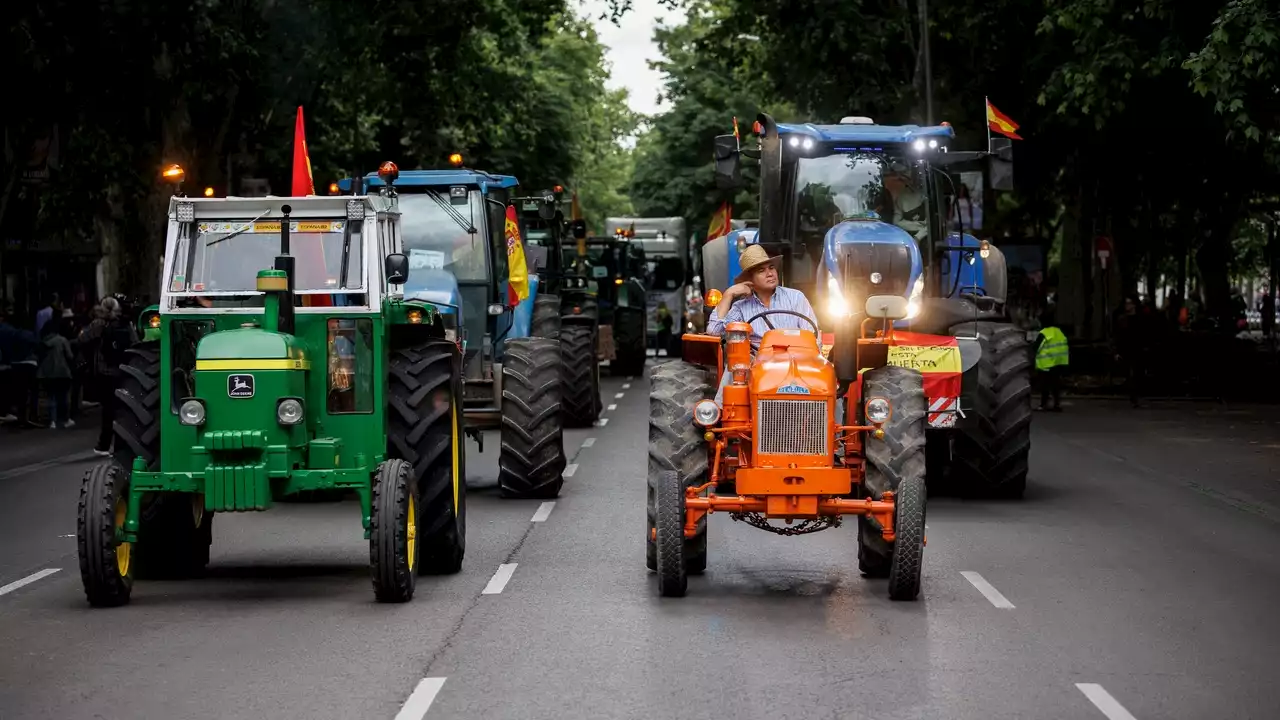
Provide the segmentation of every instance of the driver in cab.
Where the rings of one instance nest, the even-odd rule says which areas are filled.
[[[779,313],[756,319],[751,324],[750,342],[753,354],[758,350],[763,334],[771,328],[796,328],[814,332],[819,338],[817,317],[803,292],[780,286],[777,267],[782,256],[770,256],[760,245],[749,245],[740,257],[742,271],[735,279],[735,283],[724,292],[722,300],[708,321],[707,335],[723,335],[726,325],[733,322],[745,322],[757,315],[769,311],[788,311],[808,318],[812,325],[796,315]],[[723,387],[728,383],[731,374],[723,373],[716,399],[717,404],[722,404]]]

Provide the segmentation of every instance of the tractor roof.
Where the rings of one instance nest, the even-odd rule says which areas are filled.
[[[466,169],[443,169],[441,170],[402,170],[394,183],[398,186],[438,186],[461,185],[478,185],[482,187],[507,188],[518,186],[518,180],[512,176],[491,174],[483,171]],[[377,187],[385,184],[375,171],[374,172],[368,174],[365,179],[368,186]]]
[[[947,126],[922,126],[912,125],[886,126],[858,123],[844,123],[836,125],[794,124],[779,123],[777,127],[780,135],[798,133],[812,137],[820,142],[844,142],[909,143],[918,138],[925,137],[954,137],[953,127]]]

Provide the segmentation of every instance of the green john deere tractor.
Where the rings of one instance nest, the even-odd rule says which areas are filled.
[[[598,287],[597,292],[601,331],[608,339],[611,374],[615,376],[643,376],[647,354],[646,343],[647,332],[646,293],[643,280],[646,270],[645,253],[638,243],[632,243],[625,232],[611,238],[588,238],[584,241],[591,268],[591,273]]]
[[[201,573],[209,560],[213,519],[220,513],[268,510],[276,501],[314,491],[355,491],[369,548],[373,590],[378,601],[403,602],[413,598],[416,575],[458,573],[464,557],[466,496],[462,418],[461,350],[432,304],[402,299],[410,264],[401,250],[400,215],[394,189],[386,186],[378,195],[281,198],[172,198],[162,290],[153,337],[132,348],[122,370],[113,457],[88,471],[81,487],[77,533],[81,578],[91,606],[117,606],[128,602],[135,577],[186,577]]]

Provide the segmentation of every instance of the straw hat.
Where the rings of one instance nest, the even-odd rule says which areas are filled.
[[[770,263],[780,264],[782,255],[770,256],[759,244],[752,244],[747,247],[740,257],[740,263],[741,271],[734,280],[735,284],[743,282],[749,278],[758,266]]]

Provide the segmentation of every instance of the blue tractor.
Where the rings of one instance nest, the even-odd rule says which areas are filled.
[[[900,294],[906,301],[905,316],[894,325],[916,339],[918,351],[896,350],[888,362],[923,370],[928,398],[927,460],[930,484],[948,482],[966,494],[1020,498],[1025,490],[1030,446],[1032,360],[1026,332],[1015,325],[1006,307],[1007,273],[1002,253],[994,246],[948,224],[950,202],[957,194],[948,169],[984,162],[988,153],[951,152],[954,130],[949,126],[882,126],[865,117],[846,117],[836,125],[783,124],[764,113],[757,117],[758,149],[743,149],[734,134],[716,137],[714,158],[719,185],[729,188],[742,186],[740,155],[760,159],[760,228],[736,230],[703,246],[705,287],[723,291],[737,274],[737,257],[748,244],[756,243],[785,258],[784,283],[807,293],[826,333],[835,335],[830,356],[843,380],[856,377],[858,369],[840,366],[853,361],[849,339],[857,339],[867,297]]]
[[[561,491],[566,464],[561,411],[564,366],[578,359],[562,357],[562,338],[531,336],[533,307],[538,294],[538,279],[533,270],[542,262],[540,247],[525,245],[529,277],[529,296],[512,307],[508,290],[509,270],[505,229],[508,206],[517,192],[518,182],[514,177],[467,169],[397,171],[390,178],[398,195],[404,250],[411,268],[404,298],[425,300],[440,308],[445,336],[456,341],[462,349],[465,429],[483,450],[483,431],[501,429],[498,485],[504,497],[553,498]],[[377,173],[339,183],[341,191],[360,193],[385,185],[386,166]]]

